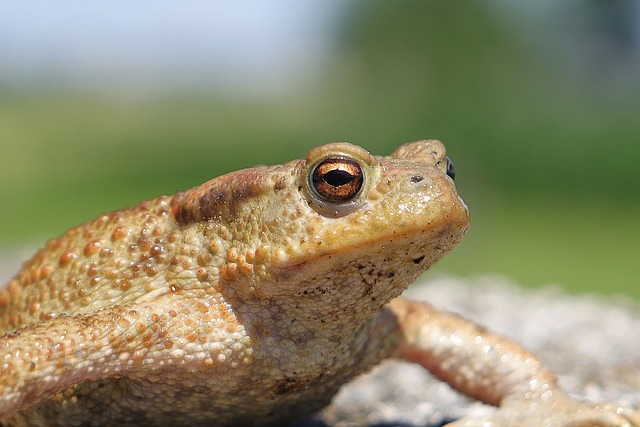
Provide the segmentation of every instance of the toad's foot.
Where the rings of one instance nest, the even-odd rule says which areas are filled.
[[[589,404],[572,398],[559,389],[554,375],[546,369],[540,360],[520,346],[471,323],[454,314],[441,313],[424,304],[398,298],[388,306],[395,318],[402,335],[402,344],[395,353],[395,357],[422,365],[433,374],[466,395],[499,407],[488,419],[463,418],[450,426],[463,427],[541,426],[548,427],[588,427],[597,426],[640,427],[640,414],[615,404]]]
[[[447,427],[500,427],[513,426],[546,427],[640,427],[640,413],[616,404],[592,404],[578,401],[559,391],[555,391],[552,396],[520,399],[504,402],[499,409],[486,418],[467,417],[447,425]]]

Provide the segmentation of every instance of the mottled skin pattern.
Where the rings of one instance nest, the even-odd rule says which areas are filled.
[[[225,175],[174,197],[162,197],[100,217],[51,240],[30,260],[0,294],[0,322],[6,334],[0,339],[0,415],[3,425],[272,425],[310,413],[326,405],[342,384],[386,358],[394,357],[418,363],[466,394],[499,406],[491,420],[460,419],[455,425],[563,425],[640,425],[634,412],[612,405],[591,405],[573,401],[556,388],[554,378],[537,359],[522,348],[450,314],[439,313],[428,306],[396,298],[417,276],[459,243],[469,224],[468,211],[455,189],[442,143],[435,141],[421,141],[401,146],[390,157],[375,157],[359,147],[340,142],[312,149],[307,158],[272,167],[258,167]]]

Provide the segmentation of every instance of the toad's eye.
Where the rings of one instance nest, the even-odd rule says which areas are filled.
[[[447,156],[446,159],[446,174],[453,180],[455,180],[455,168],[453,163],[451,159]]]
[[[332,203],[338,203],[349,202],[357,196],[362,188],[364,179],[364,173],[360,165],[356,162],[352,160],[339,157],[334,158],[328,158],[324,160],[315,167],[309,177],[309,183],[315,194],[323,200]]]

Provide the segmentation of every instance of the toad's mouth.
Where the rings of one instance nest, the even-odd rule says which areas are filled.
[[[462,239],[468,228],[468,224],[447,223],[442,226],[422,233],[407,233],[390,236],[348,247],[344,247],[322,253],[318,252],[312,255],[308,253],[289,254],[280,259],[273,259],[271,267],[279,282],[294,281],[307,277],[325,277],[336,276],[349,266],[371,265],[385,274],[401,275],[405,272],[409,272],[412,276],[415,271],[424,271],[453,249]]]
[[[467,228],[454,223],[449,223],[444,227],[421,234],[399,235],[393,238],[369,243],[340,252],[327,253],[321,256],[310,257],[291,257],[282,262],[272,263],[270,278],[261,283],[259,288],[263,297],[276,298],[283,296],[296,296],[296,306],[313,306],[310,301],[325,301],[321,306],[330,311],[352,311],[361,305],[380,307],[401,294],[422,273],[444,256],[460,242]]]
[[[389,258],[399,259],[403,257],[412,260],[421,256],[428,259],[431,252],[446,254],[458,244],[468,229],[470,221],[468,210],[462,199],[456,198],[451,202],[439,204],[437,215],[429,214],[429,219],[418,215],[409,218],[400,212],[396,220],[367,223],[360,223],[355,226],[333,225],[319,233],[313,238],[306,238],[300,241],[287,241],[285,245],[278,248],[274,246],[271,259],[271,266],[280,270],[298,270],[310,265],[316,265],[337,263],[343,260],[356,259],[376,254],[380,263],[388,262]],[[424,247],[424,253],[415,255],[414,248]],[[403,206],[396,206],[396,209],[401,210]]]

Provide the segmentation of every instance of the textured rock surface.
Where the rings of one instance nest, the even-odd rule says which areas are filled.
[[[506,279],[498,277],[485,277],[476,279],[438,278],[414,285],[405,295],[417,300],[424,300],[443,310],[456,312],[519,342],[539,355],[558,376],[562,387],[575,395],[595,401],[615,401],[638,408],[640,403],[640,306],[635,302],[621,298],[608,299],[594,296],[569,296],[551,288],[534,291],[523,290]],[[433,379],[420,367],[398,362],[388,362],[370,373],[343,387],[333,404],[314,418],[300,422],[296,426],[437,426],[474,411],[491,411],[492,408],[468,400],[453,391],[445,384]],[[4,284],[19,267],[19,260],[28,258],[28,251],[18,254],[0,254],[0,283]]]

